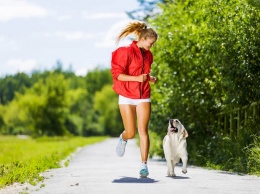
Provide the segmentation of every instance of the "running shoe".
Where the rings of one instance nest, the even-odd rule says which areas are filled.
[[[140,177],[142,178],[146,178],[149,174],[149,173],[148,169],[147,164],[142,163],[140,169]]]
[[[122,133],[119,138],[119,141],[117,145],[116,150],[117,156],[122,157],[123,156],[125,152],[125,148],[127,143],[128,142],[122,139]]]

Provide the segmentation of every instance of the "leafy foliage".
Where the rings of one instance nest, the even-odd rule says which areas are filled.
[[[128,12],[126,12],[128,16],[132,19],[142,21],[147,21],[148,19],[153,17],[158,14],[158,8],[157,4],[161,3],[165,3],[167,1],[165,0],[137,0],[139,3],[139,8]]]
[[[258,136],[254,136],[254,140],[252,144],[251,144],[245,148],[245,152],[248,158],[247,165],[248,170],[249,168],[249,173],[254,174],[256,174],[260,176],[260,137]]]
[[[224,169],[229,169],[247,171],[248,169],[242,168],[246,162],[245,155],[241,150],[252,141],[250,134],[259,134],[259,128],[256,124],[257,117],[251,117],[247,119],[248,124],[244,123],[242,131],[248,131],[246,139],[242,134],[236,138],[223,135],[217,127],[217,115],[222,111],[243,107],[259,101],[260,83],[259,31],[260,17],[259,7],[254,6],[246,1],[235,0],[213,1],[204,0],[200,1],[190,0],[184,1],[179,0],[160,5],[161,14],[148,21],[153,25],[160,36],[153,49],[154,57],[153,74],[158,78],[157,84],[153,88],[152,98],[153,104],[150,128],[162,139],[165,134],[169,118],[179,118],[190,133],[189,142],[190,163],[205,165],[209,162],[216,165],[221,164]],[[159,151],[154,153],[163,157],[163,153]],[[160,150],[155,148],[151,150]]]
[[[97,68],[89,72],[85,78],[87,91],[91,94],[94,94],[96,91],[100,91],[103,87],[105,85],[112,84],[112,79],[111,74],[109,69],[99,69]],[[93,95],[92,97],[94,97]]]
[[[103,87],[101,91],[97,92],[95,95],[94,106],[94,110],[100,115],[98,121],[98,122],[100,124],[101,130],[105,132],[103,133],[106,135],[118,136],[118,134],[124,129],[123,124],[120,113],[118,107],[118,95],[115,93],[110,85],[107,85]]]
[[[28,82],[28,86],[21,90],[17,85],[17,79],[20,80],[18,75],[12,76],[8,76],[0,80],[3,91],[8,91],[15,96],[9,99],[9,93],[3,93],[3,99],[8,99],[6,103],[0,104],[0,132],[4,134],[29,134],[35,136],[43,136],[41,135],[54,136],[58,135],[61,136],[70,134],[87,136],[94,135],[100,135],[105,134],[109,135],[119,127],[118,122],[114,122],[115,126],[109,122],[107,126],[100,128],[100,122],[101,118],[108,120],[111,119],[115,121],[118,120],[119,114],[117,102],[113,105],[113,111],[109,109],[112,113],[105,116],[101,113],[95,110],[94,103],[95,93],[101,91],[104,86],[112,88],[112,81],[111,74],[109,69],[95,69],[89,72],[85,77],[77,76],[72,72],[67,71],[63,71],[61,65],[52,71],[38,72],[34,72],[31,77],[24,74]],[[111,88],[111,97],[115,98],[115,95]],[[9,88],[9,82],[16,84]],[[106,124],[104,122],[102,126]]]
[[[14,76],[6,76],[5,78],[1,79],[0,80],[0,104],[6,104],[14,98],[15,94],[15,92],[18,92],[23,93],[25,88],[29,87],[32,85],[30,81],[30,79],[28,75],[24,73],[18,73]]]

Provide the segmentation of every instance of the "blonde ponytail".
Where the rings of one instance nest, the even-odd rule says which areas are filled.
[[[137,36],[138,40],[140,40],[143,36],[146,40],[147,37],[155,37],[157,40],[157,33],[151,28],[147,28],[147,27],[146,23],[138,21],[132,21],[134,22],[130,22],[121,32],[118,36],[116,42],[117,43],[123,38],[129,35],[129,34],[133,34]]]

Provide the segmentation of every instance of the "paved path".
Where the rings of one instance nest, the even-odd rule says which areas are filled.
[[[23,190],[24,193],[37,194],[147,194],[173,194],[177,193],[184,194],[254,194],[260,194],[260,177],[252,176],[244,176],[232,174],[220,171],[208,170],[196,167],[188,166],[188,173],[183,175],[180,167],[176,167],[176,171],[177,177],[173,178],[166,176],[167,167],[164,161],[153,160],[149,161],[149,168],[150,174],[149,178],[139,178],[139,149],[136,144],[135,140],[129,141],[126,150],[125,156],[119,159],[115,153],[115,147],[118,139],[112,138],[103,142],[85,147],[75,154],[68,167],[51,170],[43,174],[46,178],[44,182],[44,186],[31,187],[27,190]]]

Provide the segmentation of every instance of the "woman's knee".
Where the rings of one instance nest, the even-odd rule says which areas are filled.
[[[149,137],[148,130],[144,129],[145,130],[139,130],[138,132],[140,137]]]
[[[135,136],[135,132],[131,132],[133,131],[129,132],[125,131],[124,133],[124,137],[128,139],[133,139]]]

